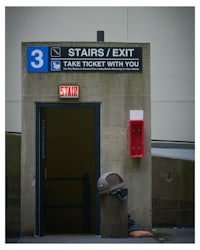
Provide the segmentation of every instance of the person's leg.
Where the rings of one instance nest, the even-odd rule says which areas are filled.
[[[128,236],[131,237],[139,238],[140,237],[153,237],[153,234],[151,232],[143,230],[135,221],[131,219],[130,215],[128,215]]]

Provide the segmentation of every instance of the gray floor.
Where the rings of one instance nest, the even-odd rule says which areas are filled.
[[[154,243],[195,243],[194,228],[154,228],[153,227],[152,232],[154,235],[154,237],[142,238],[101,238],[100,236],[90,235],[84,235],[80,236],[76,235],[47,235],[42,237],[24,236],[20,238],[9,238],[5,241],[8,243],[78,243],[76,244],[83,243],[138,243],[149,243],[147,244]]]

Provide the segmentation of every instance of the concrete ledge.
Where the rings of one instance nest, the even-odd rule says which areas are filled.
[[[184,160],[195,161],[195,144],[192,142],[182,142],[164,141],[152,141],[151,143],[152,147],[151,152],[153,157],[158,157],[167,158]]]
[[[195,145],[194,142],[184,142],[168,141],[152,141],[151,144],[152,148],[168,148],[185,149],[195,149]]]
[[[160,157],[165,158],[178,159],[182,160],[195,161],[195,150],[193,149],[188,149],[170,148],[152,148],[151,151],[153,157]]]

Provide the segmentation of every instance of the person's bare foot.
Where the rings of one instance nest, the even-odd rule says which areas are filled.
[[[151,232],[142,230],[138,230],[136,231],[132,231],[127,234],[129,235],[127,236],[136,238],[145,237],[153,237],[153,234]]]

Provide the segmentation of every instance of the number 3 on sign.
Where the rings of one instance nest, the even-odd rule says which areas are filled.
[[[44,46],[38,47],[40,46],[28,46],[27,49],[27,72],[48,72],[48,47]]]
[[[36,49],[32,51],[31,56],[35,57],[35,61],[31,61],[31,66],[34,68],[40,68],[42,67],[44,63],[43,56],[43,51],[39,50],[40,49]]]

